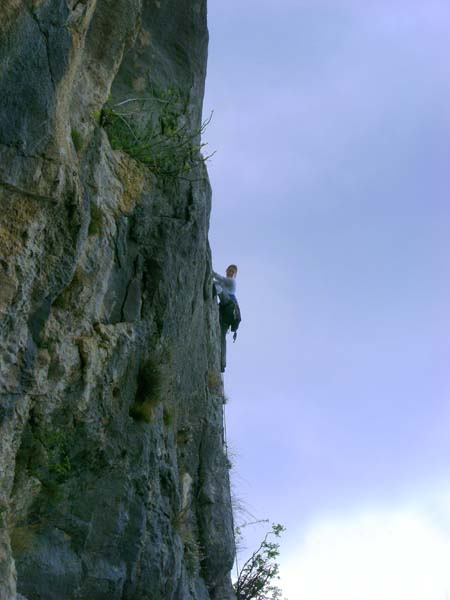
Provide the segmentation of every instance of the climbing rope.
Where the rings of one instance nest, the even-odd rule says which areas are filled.
[[[223,426],[222,430],[223,434],[222,438],[224,453],[226,457],[229,464],[230,464],[230,460],[228,454],[227,432],[226,423],[226,412],[224,398],[224,386],[223,375],[221,376],[222,384],[222,403]],[[239,578],[239,565],[237,551],[235,554],[236,580]],[[232,508],[232,525],[234,541],[236,546],[236,534],[234,522],[234,513]]]
[[[225,399],[224,390],[224,386],[223,375],[221,375],[221,379],[222,385],[221,387],[222,391],[222,404],[223,408],[222,412],[223,416],[223,446],[225,454],[228,460],[228,449],[227,438],[226,423],[225,406],[224,397]]]

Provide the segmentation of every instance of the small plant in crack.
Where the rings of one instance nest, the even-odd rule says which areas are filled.
[[[201,545],[195,532],[192,527],[188,522],[188,507],[185,507],[176,514],[172,520],[172,526],[178,534],[183,544],[184,556],[184,561],[187,571],[192,575],[199,571],[200,564],[204,557]]]

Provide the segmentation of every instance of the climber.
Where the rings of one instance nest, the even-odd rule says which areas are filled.
[[[225,372],[226,362],[226,335],[229,329],[234,332],[233,340],[236,340],[237,331],[241,319],[239,305],[236,296],[236,286],[237,266],[231,263],[226,270],[226,278],[213,271],[214,283],[214,293],[218,296],[220,305],[219,310],[219,317],[221,332],[221,372]]]

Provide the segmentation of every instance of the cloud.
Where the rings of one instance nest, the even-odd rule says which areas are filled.
[[[450,595],[450,570],[448,566],[448,558],[450,554],[450,532],[437,527],[425,514],[410,508],[392,512],[366,512],[357,516],[318,522],[309,529],[301,543],[284,556],[281,572],[283,591],[290,600],[417,600],[446,600]],[[448,521],[449,513],[441,512],[441,526],[444,513]]]

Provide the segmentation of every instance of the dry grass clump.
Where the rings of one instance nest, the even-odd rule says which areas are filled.
[[[208,389],[212,392],[216,392],[221,391],[222,385],[222,381],[221,376],[218,372],[211,370],[208,373],[207,383],[208,387]]]

